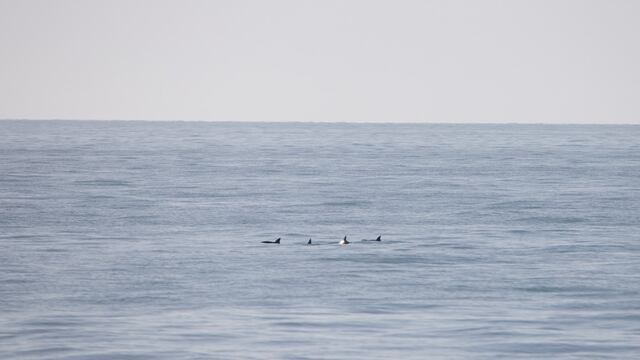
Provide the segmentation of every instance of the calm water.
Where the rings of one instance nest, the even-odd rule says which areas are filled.
[[[440,359],[473,358],[636,359],[640,357],[640,126],[261,124],[106,122],[4,122],[0,122],[0,359]],[[353,243],[348,246],[336,245],[345,233]],[[259,243],[282,236],[281,246]],[[360,242],[381,234],[381,243]],[[303,245],[310,236],[318,246]]]

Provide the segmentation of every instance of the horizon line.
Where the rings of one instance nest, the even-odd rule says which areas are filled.
[[[61,118],[41,119],[20,118],[10,119],[1,117],[0,122],[16,121],[35,122],[41,121],[42,122],[157,122],[214,123],[224,123],[267,124],[355,124],[372,125],[376,124],[383,125],[599,125],[638,126],[640,123],[628,123],[576,122],[561,122],[557,123],[545,122],[445,122],[430,122],[408,121],[390,122],[392,121],[338,121],[334,120],[320,121],[285,121],[247,120],[194,120],[164,119],[160,120],[142,119],[65,119]]]

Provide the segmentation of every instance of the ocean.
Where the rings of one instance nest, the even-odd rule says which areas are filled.
[[[0,126],[0,359],[502,359],[640,359],[640,126],[608,125],[514,125],[146,122],[139,121],[1,121]],[[280,245],[260,243],[282,237]],[[381,235],[381,242],[362,241]],[[337,244],[346,235],[350,245]]]

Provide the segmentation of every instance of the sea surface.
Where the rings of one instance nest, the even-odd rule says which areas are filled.
[[[640,126],[566,125],[463,125],[46,121],[1,121],[0,126],[0,359],[174,359],[640,359]],[[261,244],[281,236],[281,245]],[[337,242],[346,235],[352,244],[341,246]],[[382,242],[360,241],[382,235]],[[316,245],[305,246],[310,237]]]

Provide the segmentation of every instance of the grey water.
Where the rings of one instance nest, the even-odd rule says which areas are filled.
[[[37,121],[0,121],[0,359],[494,359],[498,358],[611,359],[640,359],[640,126],[568,125],[466,125]],[[259,243],[281,237],[282,245]],[[360,241],[382,235],[380,243]],[[345,234],[352,244],[337,245]],[[318,245],[305,246],[309,237]]]

